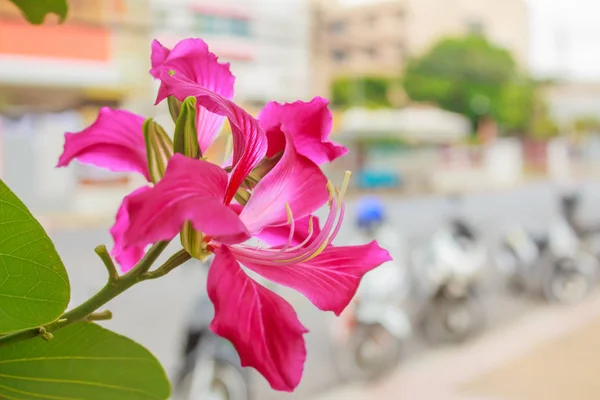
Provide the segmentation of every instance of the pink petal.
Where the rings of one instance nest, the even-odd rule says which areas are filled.
[[[254,189],[251,197],[240,216],[250,232],[257,233],[267,226],[287,224],[288,216],[286,209],[286,203],[291,208],[294,218],[298,219],[309,215],[318,209],[328,201],[329,195],[327,188],[327,179],[318,166],[307,158],[297,153],[294,145],[291,140],[287,140],[283,156],[275,166],[257,185]]]
[[[267,154],[269,158],[285,148],[285,140],[282,130],[282,125],[289,133],[298,152],[317,164],[321,164],[332,161],[346,154],[349,149],[328,139],[332,126],[332,114],[328,107],[328,101],[321,97],[316,97],[308,103],[300,101],[282,104],[275,102],[268,103],[258,116],[261,126],[267,134],[269,144]]]
[[[349,303],[355,294],[361,279],[364,274],[385,262],[391,260],[390,254],[374,241],[368,244],[359,246],[329,246],[315,258],[301,263],[276,267],[261,265],[240,260],[246,267],[266,278],[280,284],[294,289],[306,296],[315,306],[324,311],[332,311],[339,316]]]
[[[181,101],[189,96],[195,96],[201,106],[214,113],[227,117],[229,121],[233,136],[233,169],[231,173],[230,182],[225,198],[226,204],[231,201],[240,185],[252,170],[265,155],[267,147],[266,137],[259,125],[257,120],[230,100],[191,81],[185,76],[176,74],[172,77],[167,71],[163,70],[161,76],[162,81],[169,95],[173,95]],[[158,97],[157,103],[162,99]]]
[[[203,88],[231,100],[234,93],[234,86],[235,78],[230,71],[229,63],[219,63],[216,55],[210,52],[206,43],[200,39],[184,39],[177,43],[171,51],[154,39],[152,46],[152,65],[151,74],[156,78],[161,78],[161,70],[174,71],[178,75],[183,76]],[[197,123],[200,148],[204,154],[221,130],[224,120],[224,116],[213,113],[199,106],[197,116]],[[157,101],[161,101],[173,93],[165,83],[161,83]]]
[[[176,236],[186,221],[190,221],[195,229],[217,239],[222,243],[238,243],[248,239],[249,235],[236,212],[223,203],[225,193],[227,186],[227,174],[219,167],[205,161],[192,159],[176,153],[169,161],[165,175],[152,189],[138,195],[131,199],[129,208],[130,226],[125,235],[126,246],[145,245],[162,240],[169,240]]]
[[[111,254],[115,259],[121,268],[122,272],[127,272],[141,260],[145,253],[145,246],[141,245],[137,245],[126,248],[124,246],[124,236],[129,227],[130,221],[129,210],[131,198],[150,190],[150,187],[144,186],[134,191],[124,198],[116,216],[116,221],[110,231],[114,241],[114,246]]]
[[[306,357],[306,350],[303,335],[309,331],[300,323],[292,306],[281,297],[258,284],[246,275],[228,249],[223,247],[215,251],[215,258],[210,267],[207,282],[208,294],[214,305],[215,315],[210,327],[213,332],[229,340],[239,353],[242,365],[254,367],[267,379],[273,389],[291,392],[300,382]]]
[[[149,181],[145,143],[142,129],[144,121],[143,117],[124,110],[116,110],[106,107],[102,107],[95,122],[83,131],[76,133],[65,132],[65,143],[63,153],[60,157],[57,167],[67,166],[73,159],[117,172],[139,172]]]
[[[305,217],[294,220],[294,233],[290,242],[289,240],[290,234],[290,229],[291,225],[285,225],[265,228],[260,233],[256,235],[258,239],[272,246],[282,246],[288,243],[288,240],[290,246],[295,246],[305,241],[309,234],[309,221],[312,217],[313,222],[311,238],[316,238],[319,234],[320,230],[318,216],[310,215]]]

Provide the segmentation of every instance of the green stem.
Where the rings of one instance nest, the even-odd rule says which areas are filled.
[[[126,274],[115,280],[110,278],[106,285],[93,296],[89,299],[75,308],[65,313],[57,320],[45,326],[25,330],[2,336],[0,336],[0,347],[8,345],[49,333],[56,330],[77,322],[86,320],[99,308],[134,285],[142,281],[149,279],[153,279],[152,274],[147,272],[167,246],[170,242],[158,242],[152,246],[141,261],[132,269]],[[160,273],[157,277],[162,276],[189,259],[178,252],[154,272],[165,271]]]
[[[169,258],[162,266],[153,271],[144,273],[141,277],[145,280],[151,279],[155,279],[163,276],[167,274],[174,269],[192,258],[190,254],[186,250],[182,249]]]
[[[106,268],[109,276],[109,282],[115,282],[119,280],[119,275],[115,265],[105,245],[98,245],[94,250],[96,254],[100,257]]]

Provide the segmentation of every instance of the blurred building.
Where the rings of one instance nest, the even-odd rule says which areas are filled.
[[[235,89],[236,101],[246,106],[257,110],[270,100],[289,101],[306,98],[310,95],[309,74],[310,45],[309,34],[309,3],[304,0],[224,0],[217,2],[210,0],[151,0],[152,9],[154,16],[154,36],[166,45],[171,46],[181,39],[188,37],[200,37],[208,43],[211,50],[218,55],[221,61],[228,61],[236,78]]]
[[[102,181],[95,170],[80,165],[67,169],[54,170],[62,149],[65,131],[77,131],[93,121],[100,105],[120,106],[142,114],[152,107],[152,80],[142,72],[149,69],[149,9],[147,0],[69,0],[69,14],[65,24],[58,24],[54,15],[48,17],[42,26],[32,26],[25,21],[16,7],[11,2],[0,2],[0,175],[25,201],[35,211],[61,212],[71,208],[90,185]],[[117,177],[119,183],[127,182],[127,177]]]
[[[313,40],[314,92],[326,95],[332,78],[341,75],[400,75],[408,57],[419,55],[426,51],[436,42],[446,36],[466,34],[470,32],[484,34],[493,42],[511,51],[518,62],[526,68],[528,44],[528,15],[525,0],[374,0],[370,1],[330,0],[312,0],[314,28]]]

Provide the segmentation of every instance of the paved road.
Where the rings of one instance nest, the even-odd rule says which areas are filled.
[[[466,197],[458,209],[445,199],[437,197],[403,199],[391,197],[384,198],[393,222],[413,244],[422,240],[436,228],[444,218],[454,212],[462,212],[483,232],[490,245],[495,244],[499,234],[515,222],[520,222],[533,229],[542,229],[556,213],[556,188],[547,183],[537,183],[523,188],[502,192],[476,194]],[[204,273],[191,264],[171,273],[167,278],[144,283],[114,300],[108,307],[114,314],[113,320],[105,322],[106,326],[131,337],[148,347],[162,362],[170,375],[174,372],[180,352],[182,330],[196,291],[204,289]],[[257,376],[253,384],[260,400],[303,399],[317,392],[330,389],[338,383],[331,364],[330,328],[334,320],[331,315],[317,311],[301,296],[283,289],[279,291],[294,304],[302,321],[311,331],[306,337],[309,353],[303,382],[294,394],[282,394],[271,391],[263,380]],[[74,289],[72,302],[76,303],[90,296],[104,281],[104,269],[93,253],[94,245],[111,242],[105,229],[81,231],[59,231],[51,233],[69,271]],[[495,280],[490,277],[486,287],[485,309],[490,328],[503,324],[535,307],[535,301],[507,297]],[[600,183],[586,183],[584,187],[585,203],[582,212],[588,219],[600,218],[600,211],[595,212],[594,204],[600,204]],[[340,234],[338,242],[343,243],[352,240],[352,224],[356,204],[349,199],[346,228]],[[417,338],[408,350],[408,357],[416,357],[427,349]]]

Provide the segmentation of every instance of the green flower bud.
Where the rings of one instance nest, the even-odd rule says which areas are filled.
[[[197,130],[196,125],[196,97],[189,97],[182,103],[180,112],[176,123],[174,137],[174,150],[176,153],[180,153],[191,158],[199,159],[202,155],[199,147]]]
[[[207,249],[206,243],[204,241],[204,235],[200,232],[194,229],[191,223],[187,221],[180,232],[181,243],[183,247],[192,257],[203,261],[210,252]]]
[[[169,96],[167,99],[169,112],[173,120],[173,122],[177,122],[178,117],[179,117],[182,105],[182,102],[173,96]]]
[[[157,183],[164,175],[168,161],[173,154],[173,144],[169,136],[161,126],[152,119],[148,119],[144,122],[143,131],[145,139],[148,163],[148,166],[150,177],[153,183]]]

